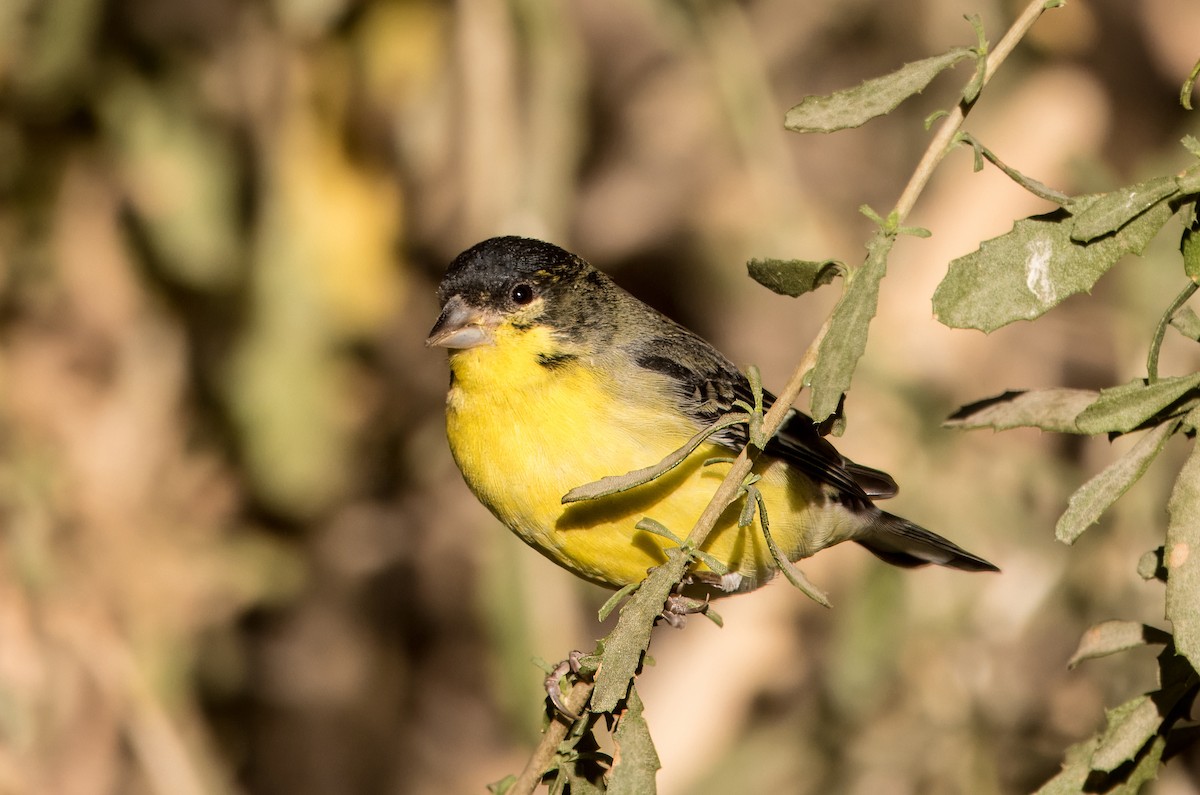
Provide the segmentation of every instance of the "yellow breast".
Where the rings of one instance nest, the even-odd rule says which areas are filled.
[[[647,383],[620,383],[582,358],[551,366],[538,363],[537,352],[554,349],[546,328],[517,331],[501,328],[495,344],[452,352],[453,382],[447,399],[447,429],[452,454],[474,494],[507,526],[534,548],[585,578],[614,588],[642,580],[648,569],[665,561],[666,539],[634,528],[644,516],[656,519],[681,537],[686,536],[724,476],[727,466],[702,466],[706,459],[731,455],[725,448],[705,444],[678,467],[653,482],[618,495],[564,507],[560,498],[573,487],[656,463],[683,444],[698,428]],[[756,469],[763,477],[759,484],[768,502],[773,534],[789,559],[801,558],[834,541],[835,523],[821,506],[813,483],[782,463],[763,459]],[[744,587],[752,587],[770,577],[773,566],[759,527],[737,528],[738,504],[729,508],[704,548],[747,579]]]

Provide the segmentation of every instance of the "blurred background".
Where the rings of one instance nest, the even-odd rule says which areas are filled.
[[[424,348],[441,271],[458,250],[494,233],[534,234],[571,248],[780,388],[834,300],[834,290],[797,300],[774,296],[744,276],[748,257],[860,260],[871,225],[856,208],[890,209],[929,138],[921,123],[970,76],[964,64],[891,117],[829,138],[785,133],[782,114],[806,94],[832,91],[974,38],[962,14],[978,12],[995,42],[1023,2],[855,0],[562,0],[5,0],[0,6],[0,793],[355,793],[472,793],[522,766],[540,728],[542,672],[533,659],[556,660],[606,634],[594,611],[608,597],[526,549],[471,498],[448,454],[443,432],[444,352]],[[1162,624],[1162,585],[1136,576],[1138,556],[1162,542],[1167,493],[1188,446],[1178,441],[1102,523],[1069,549],[1054,541],[1052,527],[1073,489],[1130,445],[1025,432],[963,433],[939,428],[957,406],[1015,387],[1113,385],[1144,374],[1145,349],[1159,316],[1182,286],[1175,221],[1147,253],[1040,320],[986,335],[937,326],[928,299],[950,260],[1045,207],[960,151],[950,156],[910,220],[934,234],[898,244],[867,352],[847,402],[848,430],[839,445],[851,458],[894,472],[903,489],[893,508],[997,563],[1003,575],[893,570],[851,544],[821,553],[803,567],[835,604],[826,612],[783,583],[720,604],[725,629],[695,619],[684,631],[659,630],[640,687],[662,763],[661,793],[1021,793],[1055,774],[1066,747],[1103,727],[1104,710],[1155,686],[1152,649],[1065,668],[1085,627],[1110,617]],[[985,93],[967,127],[1010,164],[1068,193],[1101,190],[1182,167],[1180,137],[1200,127],[1177,103],[1178,89],[1200,52],[1200,6],[1192,0],[1078,0],[1046,16]],[[1168,765],[1153,792],[1200,793],[1200,753]],[[1171,333],[1162,358],[1165,375],[1200,367],[1196,346]]]

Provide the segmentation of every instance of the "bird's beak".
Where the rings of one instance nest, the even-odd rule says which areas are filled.
[[[459,295],[454,295],[446,303],[438,319],[431,330],[426,342],[426,346],[438,346],[454,349],[466,349],[493,343],[493,333],[500,320],[498,313],[469,306]]]

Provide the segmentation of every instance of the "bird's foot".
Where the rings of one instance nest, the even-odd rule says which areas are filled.
[[[581,660],[584,654],[580,651],[575,650],[570,652],[567,658],[558,664],[544,680],[544,686],[548,697],[551,703],[558,712],[572,722],[579,720],[581,716],[571,710],[567,706],[559,683],[561,678],[570,673],[578,676],[582,670]]]
[[[668,596],[660,616],[666,623],[675,628],[680,629],[685,626],[689,615],[698,614],[706,614],[709,609],[709,602],[707,598],[701,600],[686,596],[677,592]]]

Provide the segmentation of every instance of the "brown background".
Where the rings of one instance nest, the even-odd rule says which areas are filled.
[[[440,272],[458,250],[496,232],[539,235],[575,250],[781,387],[835,295],[774,297],[743,275],[748,257],[859,258],[871,226],[856,207],[890,208],[929,137],[920,123],[969,76],[964,64],[894,116],[830,138],[785,133],[782,113],[806,94],[834,90],[953,45],[975,43],[963,13],[978,12],[995,41],[1017,8],[1007,2],[514,0],[276,0],[7,0],[0,8],[0,793],[470,793],[520,767],[538,729],[541,675],[530,658],[557,659],[604,634],[594,610],[607,597],[524,548],[471,498],[448,455],[442,429],[445,354],[423,348]],[[1003,575],[894,571],[850,545],[825,552],[804,567],[835,603],[825,612],[782,583],[722,604],[723,631],[703,621],[657,635],[641,690],[663,765],[660,792],[1012,793],[1030,790],[1055,772],[1065,747],[1103,726],[1103,710],[1153,686],[1153,652],[1142,650],[1065,669],[1082,629],[1107,617],[1162,623],[1162,586],[1136,577],[1137,556],[1161,542],[1167,492],[1187,446],[1177,442],[1099,526],[1069,549],[1053,541],[1053,525],[1072,490],[1131,443],[940,429],[957,405],[1015,387],[1113,385],[1143,374],[1146,344],[1159,315],[1181,286],[1175,221],[1143,260],[1132,260],[1040,321],[985,335],[937,326],[927,302],[948,261],[1045,207],[960,151],[949,158],[910,220],[935,234],[899,244],[848,407],[845,453],[896,474],[903,490],[895,509],[1000,564]],[[986,92],[968,127],[1011,164],[1066,192],[1100,190],[1180,168],[1187,159],[1177,140],[1199,127],[1175,99],[1200,45],[1200,7],[1191,0],[1076,0],[1047,16]],[[1154,793],[1200,793],[1200,755],[1169,766]],[[1186,373],[1200,364],[1195,345],[1169,336],[1162,371]]]

